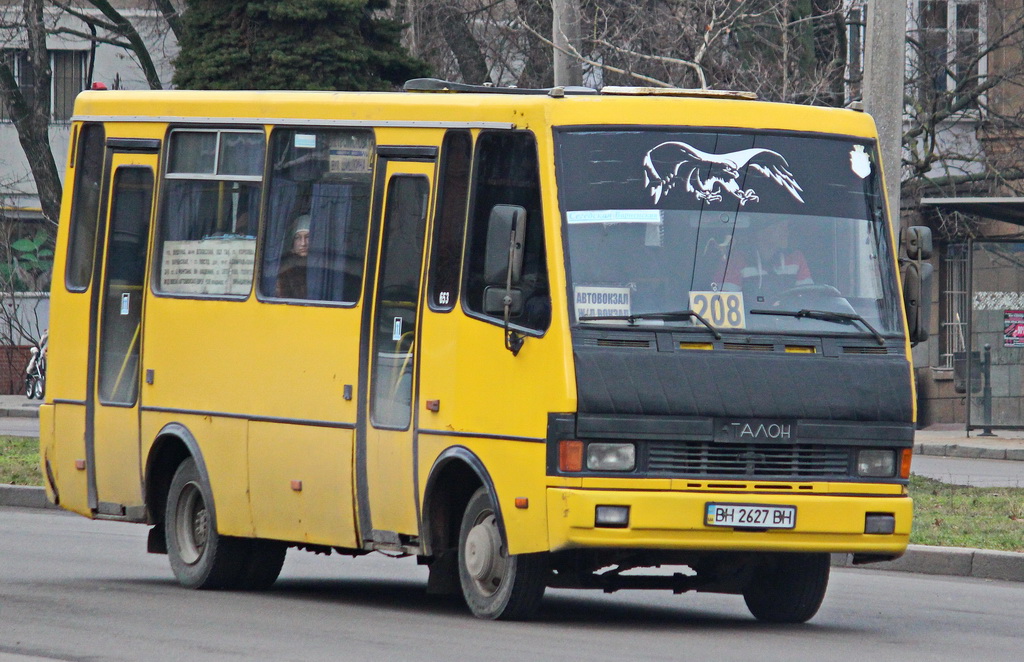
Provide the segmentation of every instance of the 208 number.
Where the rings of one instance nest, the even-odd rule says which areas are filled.
[[[690,292],[690,309],[716,327],[727,328],[745,328],[745,322],[743,306],[743,295],[739,292]]]

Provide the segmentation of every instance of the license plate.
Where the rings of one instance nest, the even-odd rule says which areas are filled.
[[[706,510],[705,525],[710,526],[740,528],[773,529],[791,529],[795,527],[796,511],[796,506],[785,506],[746,504],[718,503],[706,503]]]

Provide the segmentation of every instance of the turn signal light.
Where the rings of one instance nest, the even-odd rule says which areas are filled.
[[[911,467],[913,451],[913,448],[904,448],[901,453],[900,474],[901,479],[909,479],[911,471]]]
[[[583,470],[584,447],[583,441],[569,440],[564,440],[559,442],[559,470],[565,472],[579,472]]]

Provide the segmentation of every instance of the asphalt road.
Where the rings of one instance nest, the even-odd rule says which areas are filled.
[[[611,595],[578,591],[549,591],[539,622],[497,623],[474,620],[458,605],[424,595],[426,571],[408,559],[394,560],[375,555],[353,560],[291,551],[280,581],[267,593],[198,592],[174,584],[165,557],[145,554],[145,526],[92,521],[59,512],[0,508],[0,661],[63,660],[483,660],[615,660],[866,660],[1012,660],[1021,658],[1020,618],[1024,610],[1024,584],[834,568],[829,593],[816,619],[803,626],[766,626],[751,619],[740,597],[697,594],[674,596],[666,592],[622,592]]]
[[[1024,487],[1024,462],[1017,461],[957,458],[921,455],[914,455],[911,467],[912,473],[952,484],[982,487]]]
[[[39,419],[32,417],[0,417],[0,435],[7,435],[23,437],[39,437]]]

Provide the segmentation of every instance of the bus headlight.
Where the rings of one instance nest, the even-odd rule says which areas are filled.
[[[870,449],[871,450],[859,450],[857,457],[857,474],[862,477],[894,477],[896,474],[896,455],[894,451],[890,450],[886,450]]]
[[[634,443],[589,443],[587,449],[587,457],[586,461],[587,469],[593,471],[630,471],[635,468],[636,454]]]

